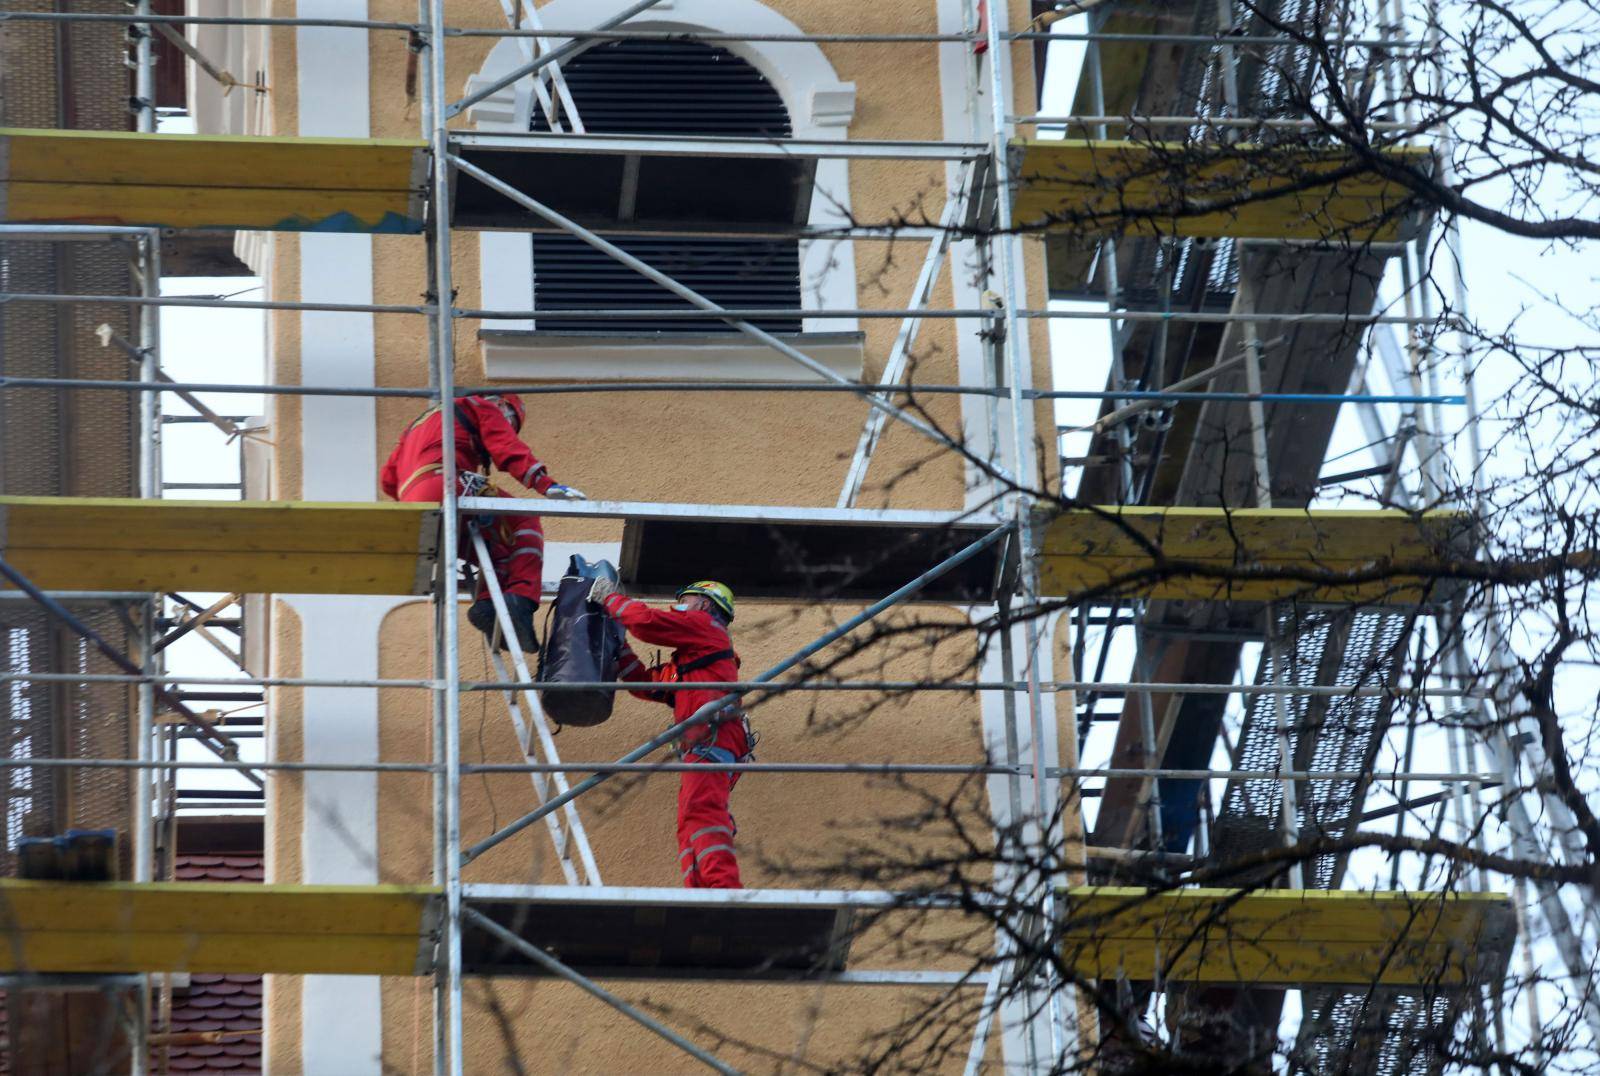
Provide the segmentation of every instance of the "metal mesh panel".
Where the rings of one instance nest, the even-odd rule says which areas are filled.
[[[110,684],[12,682],[6,683],[3,732],[6,757],[13,759],[52,757],[129,757],[132,749],[130,730],[131,695],[125,686]],[[13,766],[0,771],[0,804],[3,808],[4,840],[0,852],[0,876],[15,874],[15,842],[23,836],[49,836],[73,827],[113,827],[126,835],[130,821],[130,778],[126,771],[98,770],[65,771]],[[44,670],[90,674],[121,672],[62,625],[52,623],[45,613],[28,603],[8,599],[0,604],[0,658],[7,673],[24,673]],[[128,629],[116,610],[103,607],[74,609],[74,613],[115,646],[128,644]]]
[[[1252,695],[1240,732],[1237,765],[1246,770],[1280,769],[1279,706],[1289,731],[1295,768],[1315,772],[1364,770],[1388,723],[1392,702],[1384,697]],[[1316,611],[1285,614],[1279,621],[1280,654],[1286,668],[1281,672],[1269,652],[1260,663],[1256,683],[1327,684],[1350,688],[1380,686],[1389,682],[1411,617],[1397,612]],[[1259,850],[1262,836],[1276,831],[1280,821],[1282,786],[1277,780],[1229,781],[1218,818],[1216,853],[1220,862]],[[1301,834],[1337,837],[1345,832],[1365,790],[1358,781],[1317,781],[1297,785],[1297,822]],[[1307,888],[1330,888],[1338,883],[1341,857],[1326,854],[1306,865]]]
[[[1295,1073],[1404,1074],[1436,1070],[1438,1036],[1457,1022],[1461,991],[1378,991],[1307,990],[1303,996],[1305,1014],[1291,1068]],[[1320,611],[1279,620],[1283,674],[1269,655],[1263,658],[1255,682],[1320,683],[1350,688],[1392,684],[1412,618],[1407,612]],[[1295,769],[1311,772],[1368,771],[1388,725],[1392,703],[1388,698],[1288,696],[1282,699]],[[1277,839],[1282,807],[1282,785],[1276,780],[1229,782],[1217,821],[1214,846],[1219,863],[1254,852]],[[1319,781],[1297,784],[1297,819],[1301,835],[1338,837],[1353,828],[1366,790],[1362,781]],[[1254,696],[1247,711],[1239,738],[1238,767],[1270,771],[1280,766],[1278,697]],[[1307,888],[1337,888],[1345,866],[1345,857],[1329,854],[1304,865]]]
[[[12,388],[0,395],[0,492],[13,495],[130,496],[137,493],[136,394]],[[7,24],[0,36],[0,126],[121,130],[129,127],[126,29],[119,24]],[[22,377],[129,380],[136,372],[121,350],[103,347],[95,331],[100,324],[137,343],[138,319],[125,303],[65,304],[13,300],[0,307],[0,373]],[[129,757],[129,693],[114,685],[13,683],[6,684],[5,745],[8,757]],[[14,872],[14,843],[19,836],[58,833],[69,827],[110,827],[128,833],[130,781],[125,773],[98,771],[73,772],[15,768],[0,777],[5,832],[0,854],[0,875]],[[124,295],[137,291],[126,244],[97,239],[66,243],[0,242],[0,291]],[[5,669],[12,672],[119,672],[69,631],[26,602],[0,599],[0,641]],[[131,630],[115,609],[100,604],[73,610],[115,647],[128,650]],[[119,0],[73,3],[74,13],[123,13]],[[55,3],[0,1],[0,11],[55,10]]]
[[[121,392],[63,393],[48,389],[9,390],[0,396],[0,493],[41,495],[126,496],[135,493],[136,396]],[[126,30],[118,24],[8,24],[0,37],[0,126],[121,130],[130,125]],[[11,301],[0,308],[0,371],[16,376],[126,379],[133,370],[120,351],[102,347],[94,329],[104,322],[125,338],[132,339],[138,323],[129,307],[109,304],[67,305]],[[118,241],[64,243],[0,242],[0,286],[5,291],[120,295],[136,291],[125,244]],[[127,8],[117,0],[73,3],[74,13],[123,13]],[[0,0],[2,11],[54,10],[54,3]]]
[[[1444,1064],[1438,1048],[1439,1029],[1454,1025],[1459,1007],[1459,992],[1417,993],[1313,990],[1304,992],[1303,1001],[1306,1017],[1289,1063],[1291,1073],[1338,1073],[1342,1076],[1378,1076],[1382,1074],[1415,1074],[1437,1072]]]
[[[1233,48],[1239,108],[1227,108],[1220,71],[1224,55],[1220,47],[1194,47],[1182,49],[1175,78],[1162,84],[1163,101],[1142,101],[1141,108],[1148,113],[1191,114],[1205,119],[1230,115],[1278,118],[1301,115],[1304,110],[1292,106],[1295,86],[1306,79],[1312,55],[1310,50],[1289,47]],[[1122,272],[1122,299],[1130,309],[1156,309],[1160,301],[1158,240],[1142,237],[1133,239]],[[1201,309],[1229,309],[1238,283],[1238,264],[1232,241],[1225,241],[1226,249],[1212,260]],[[1295,27],[1309,23],[1312,0],[1283,0],[1279,4],[1259,3],[1257,9]],[[1209,35],[1224,31],[1218,5],[1207,0],[1196,3],[1191,33]],[[1224,129],[1198,122],[1187,130],[1188,139],[1202,141],[1224,137]],[[1250,130],[1251,142],[1269,141],[1280,136],[1269,130]],[[1251,34],[1275,34],[1264,19],[1252,19]],[[1175,295],[1187,292],[1181,270],[1172,287]],[[1183,240],[1182,249],[1192,252],[1196,240]],[[1281,136],[1298,139],[1301,133],[1289,131]],[[1241,21],[1237,14],[1229,22]]]

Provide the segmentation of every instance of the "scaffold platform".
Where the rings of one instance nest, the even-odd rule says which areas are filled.
[[[1245,145],[1213,146],[1209,157],[1195,144],[1073,139],[1039,141],[1018,139],[1010,144],[1016,180],[1013,212],[1017,226],[1089,235],[1108,233],[1206,238],[1389,242],[1407,238],[1415,213],[1410,188],[1363,165],[1349,152]],[[1431,151],[1421,146],[1382,149],[1384,160],[1403,167],[1426,168],[1432,163]]]
[[[162,227],[189,230],[267,230],[414,234],[422,232],[429,159],[425,143],[418,140],[222,136],[0,128],[0,221],[16,224],[83,224]]]
[[[438,549],[438,505],[0,497],[0,554],[44,589],[217,590],[244,593],[425,594]],[[1471,553],[1471,519],[1462,512],[1108,507],[1064,511],[1041,519],[1040,562],[1044,595],[1134,594],[1163,599],[1342,602],[1412,604],[1444,593],[1429,577],[1448,573],[1450,561]],[[670,594],[688,578],[720,576],[749,598],[848,602],[879,597],[991,532],[1001,521],[948,512],[465,498],[464,512],[533,512],[547,516],[624,519],[620,570],[625,584],[641,597]],[[929,584],[917,600],[981,604],[995,600],[1005,553],[1001,542]]]
[[[850,893],[834,895],[778,890],[711,891],[664,888],[544,887],[467,885],[464,896],[468,906],[582,973],[597,978],[661,978],[793,981],[826,978],[846,970],[855,922]],[[469,922],[463,931],[463,969],[467,974],[524,976],[549,974],[531,961]]]
[[[1271,985],[1371,983],[1398,987],[1455,986],[1501,975],[1516,933],[1514,908],[1501,894],[1195,889],[1150,892],[1130,888],[1086,887],[1062,891],[1060,944],[1072,967],[1093,978]],[[139,973],[143,972],[430,975],[443,891],[429,886],[305,886],[246,883],[79,883],[0,879],[0,973]],[[942,916],[973,913],[881,892],[780,890],[703,891],[666,888],[479,885],[464,887],[463,904],[582,974],[603,978],[787,981],[831,978],[847,971],[858,910]],[[548,973],[479,928],[468,926],[463,937],[463,972],[483,976],[534,976]]]
[[[1507,895],[1483,892],[1379,892],[1344,890],[1240,890],[1199,888],[1152,892],[1137,888],[1087,887],[1062,891],[1062,957],[1082,974],[1091,978],[1281,986],[1316,984],[1438,988],[1493,982],[1502,979],[1517,932],[1515,908]]]
[[[741,597],[832,602],[875,600],[940,563],[994,529],[997,524],[976,522],[946,513],[818,509],[796,515],[753,508],[742,517],[628,519],[624,526],[619,572],[626,587],[640,596],[671,596],[687,579],[720,578],[729,580]],[[999,543],[929,583],[916,598],[925,602],[993,602],[999,585],[1004,543]]]
[[[1048,596],[1073,596],[1098,591],[1107,597],[1132,595],[1160,599],[1257,601],[1294,600],[1322,603],[1411,604],[1442,599],[1450,587],[1430,577],[1447,575],[1450,562],[1471,554],[1472,518],[1465,512],[1438,511],[1415,514],[1399,510],[1284,509],[1229,509],[1190,507],[1094,507],[1043,516],[1040,540],[1041,591]]]
[[[437,505],[312,502],[264,502],[32,497],[0,497],[0,554],[39,588],[120,591],[216,591],[242,593],[426,594],[437,554],[439,509]]]

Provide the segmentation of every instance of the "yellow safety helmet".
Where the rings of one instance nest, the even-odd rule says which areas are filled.
[[[686,585],[677,591],[676,597],[680,598],[692,594],[706,597],[721,611],[730,624],[734,617],[734,596],[730,588],[719,582],[708,580],[703,580]]]

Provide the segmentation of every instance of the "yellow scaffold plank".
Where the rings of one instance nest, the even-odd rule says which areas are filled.
[[[1040,540],[1041,585],[1045,595],[1070,597],[1090,591],[1162,599],[1260,601],[1290,599],[1326,603],[1372,602],[1406,604],[1442,594],[1446,581],[1428,582],[1471,549],[1471,519],[1465,512],[1437,511],[1414,515],[1399,510],[1279,509],[1236,509],[1172,507],[1108,507],[1063,511],[1046,521]]]
[[[379,233],[420,233],[428,162],[425,144],[414,140],[251,137],[15,129],[0,129],[0,219],[8,223],[63,223],[173,227],[183,229],[247,229]]]
[[[1451,893],[1272,890],[1185,889],[1156,893],[1134,888],[1083,887],[1063,893],[1063,957],[1081,973],[1094,978],[1288,986],[1311,984],[1335,984],[1445,987],[1492,980],[1502,973],[1517,931],[1511,899],[1503,894],[1467,892]]]
[[[1233,145],[1224,147],[1121,141],[1069,139],[1045,141],[1017,140],[1012,143],[1017,177],[1014,212],[1017,225],[1093,235],[1113,232],[1205,238],[1392,241],[1403,237],[1412,195],[1402,183],[1357,167],[1348,152]],[[1386,159],[1424,169],[1432,159],[1425,147],[1385,149]]]
[[[133,973],[150,972],[416,975],[425,971],[430,960],[438,890],[427,887],[276,886],[251,883],[72,883],[0,879],[0,971],[7,973]]]
[[[425,594],[437,551],[438,515],[437,505],[0,497],[0,554],[37,585],[47,589],[150,591],[190,590],[247,593]]]

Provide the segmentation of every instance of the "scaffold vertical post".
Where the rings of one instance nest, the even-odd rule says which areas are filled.
[[[443,1044],[444,1057],[435,1063],[451,1076],[459,1076],[464,1070],[461,944],[461,768],[460,741],[459,614],[455,580],[459,555],[459,495],[454,451],[442,452],[442,486],[441,553],[434,598],[442,606],[436,645],[437,675],[442,682],[442,737],[444,752],[444,866],[445,911],[435,976],[442,976]],[[454,315],[450,205],[451,172],[447,122],[444,0],[429,0],[426,30],[430,129],[426,132],[431,152],[430,225],[426,238],[434,270],[435,293],[429,318],[443,446],[455,444],[454,387]]]
[[[140,394],[138,415],[140,452],[138,478],[141,498],[162,497],[160,435],[160,392],[148,388]],[[134,881],[151,881],[154,861],[155,787],[150,769],[140,768],[134,778]],[[148,133],[156,131],[153,27],[148,22],[136,25],[134,96],[138,131]],[[139,1076],[149,1068],[149,1017],[152,1000],[151,979],[146,975],[132,996],[130,1071]],[[139,310],[140,379],[148,384],[157,380],[160,369],[159,344],[160,308],[146,304]],[[136,253],[135,268],[139,293],[146,298],[160,296],[160,234],[153,229],[133,244]],[[153,683],[143,683],[138,690],[135,757],[142,762],[154,759],[155,691]],[[160,597],[153,594],[144,604],[139,633],[141,670],[148,675],[159,672],[161,661],[154,648]],[[147,16],[152,12],[150,0],[136,0],[133,14]]]
[[[1034,499],[1027,489],[1034,476],[1028,465],[1031,405],[1022,392],[1031,380],[1025,357],[1017,306],[1025,296],[1026,276],[1020,272],[1018,237],[1014,234],[1010,148],[1012,79],[1008,78],[1013,45],[1001,35],[1005,7],[992,3],[988,6],[987,41],[991,119],[991,146],[995,192],[994,246],[1001,293],[1011,430],[1012,518],[1019,559],[1018,588],[1022,606],[1026,653],[1024,662],[1030,721],[1030,753],[1033,797],[1031,806],[1038,835],[1042,887],[1039,929],[1047,936],[1055,920],[1054,891],[1061,867],[1051,849],[1051,815],[1046,778],[1046,733],[1038,664],[1049,657],[1041,652],[1035,546]],[[1047,1023],[1050,1058],[1034,1060],[1045,1070],[1054,1070],[1070,1050],[1060,1036],[1072,1033],[1060,1016],[1061,1011],[1076,1012],[1075,995],[1068,985],[1050,980],[1047,962],[1040,965],[1046,976],[1044,1004],[1029,1004],[1029,1023],[1042,1019]],[[1025,1040],[1035,1049],[1036,1027],[1025,1031]]]

